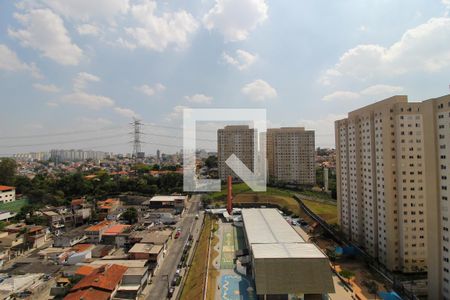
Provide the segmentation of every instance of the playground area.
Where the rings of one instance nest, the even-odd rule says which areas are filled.
[[[251,300],[256,299],[256,296],[253,282],[251,278],[237,272],[234,260],[235,251],[245,247],[244,233],[242,228],[233,226],[232,224],[219,222],[219,230],[217,230],[216,234],[219,238],[219,242],[217,246],[220,250],[220,254],[217,258],[218,262],[211,264],[217,268],[220,274],[217,278],[217,292],[215,295],[214,299],[219,300]]]

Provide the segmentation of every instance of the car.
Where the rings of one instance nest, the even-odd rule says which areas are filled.
[[[170,298],[173,296],[175,289],[174,287],[171,287],[168,291],[167,297]]]
[[[195,219],[199,219],[199,215],[197,213],[195,216]]]
[[[177,231],[175,235],[175,239],[178,239],[180,237],[181,233],[180,231]]]

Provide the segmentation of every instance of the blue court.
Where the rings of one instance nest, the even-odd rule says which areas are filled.
[[[254,287],[253,287],[248,279],[244,277],[237,275],[223,275],[221,278],[221,296],[222,300],[255,300],[256,296],[254,291]]]

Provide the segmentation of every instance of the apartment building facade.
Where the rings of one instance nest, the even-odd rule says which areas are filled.
[[[255,147],[257,138],[257,133],[256,129],[251,128],[247,125],[233,125],[231,126],[226,126],[222,129],[218,129],[218,140],[217,138],[218,146],[218,162],[219,178],[222,180],[226,180],[228,176],[232,176],[234,180],[239,178],[237,175],[225,162],[233,153],[243,162],[246,167],[252,171],[254,170]]]
[[[429,270],[429,299],[449,299],[449,238],[447,176],[450,160],[450,130],[450,95],[422,102],[408,103],[407,96],[395,96],[348,113],[348,118],[335,122],[337,157],[337,181],[338,211],[341,228],[348,238],[392,271],[413,272]]]
[[[267,162],[269,178],[283,182],[304,185],[313,185],[316,183],[315,168],[315,135],[313,130],[306,130],[302,127],[285,127],[283,128],[271,128],[267,130],[266,140],[267,150]]]

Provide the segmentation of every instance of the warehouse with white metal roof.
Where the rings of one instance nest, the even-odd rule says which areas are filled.
[[[265,209],[252,208],[242,210],[242,215],[245,237],[251,259],[251,274],[255,281],[256,293],[259,299],[269,300],[300,299],[313,299],[334,292],[334,287],[328,257],[315,245],[304,240],[276,209]]]

